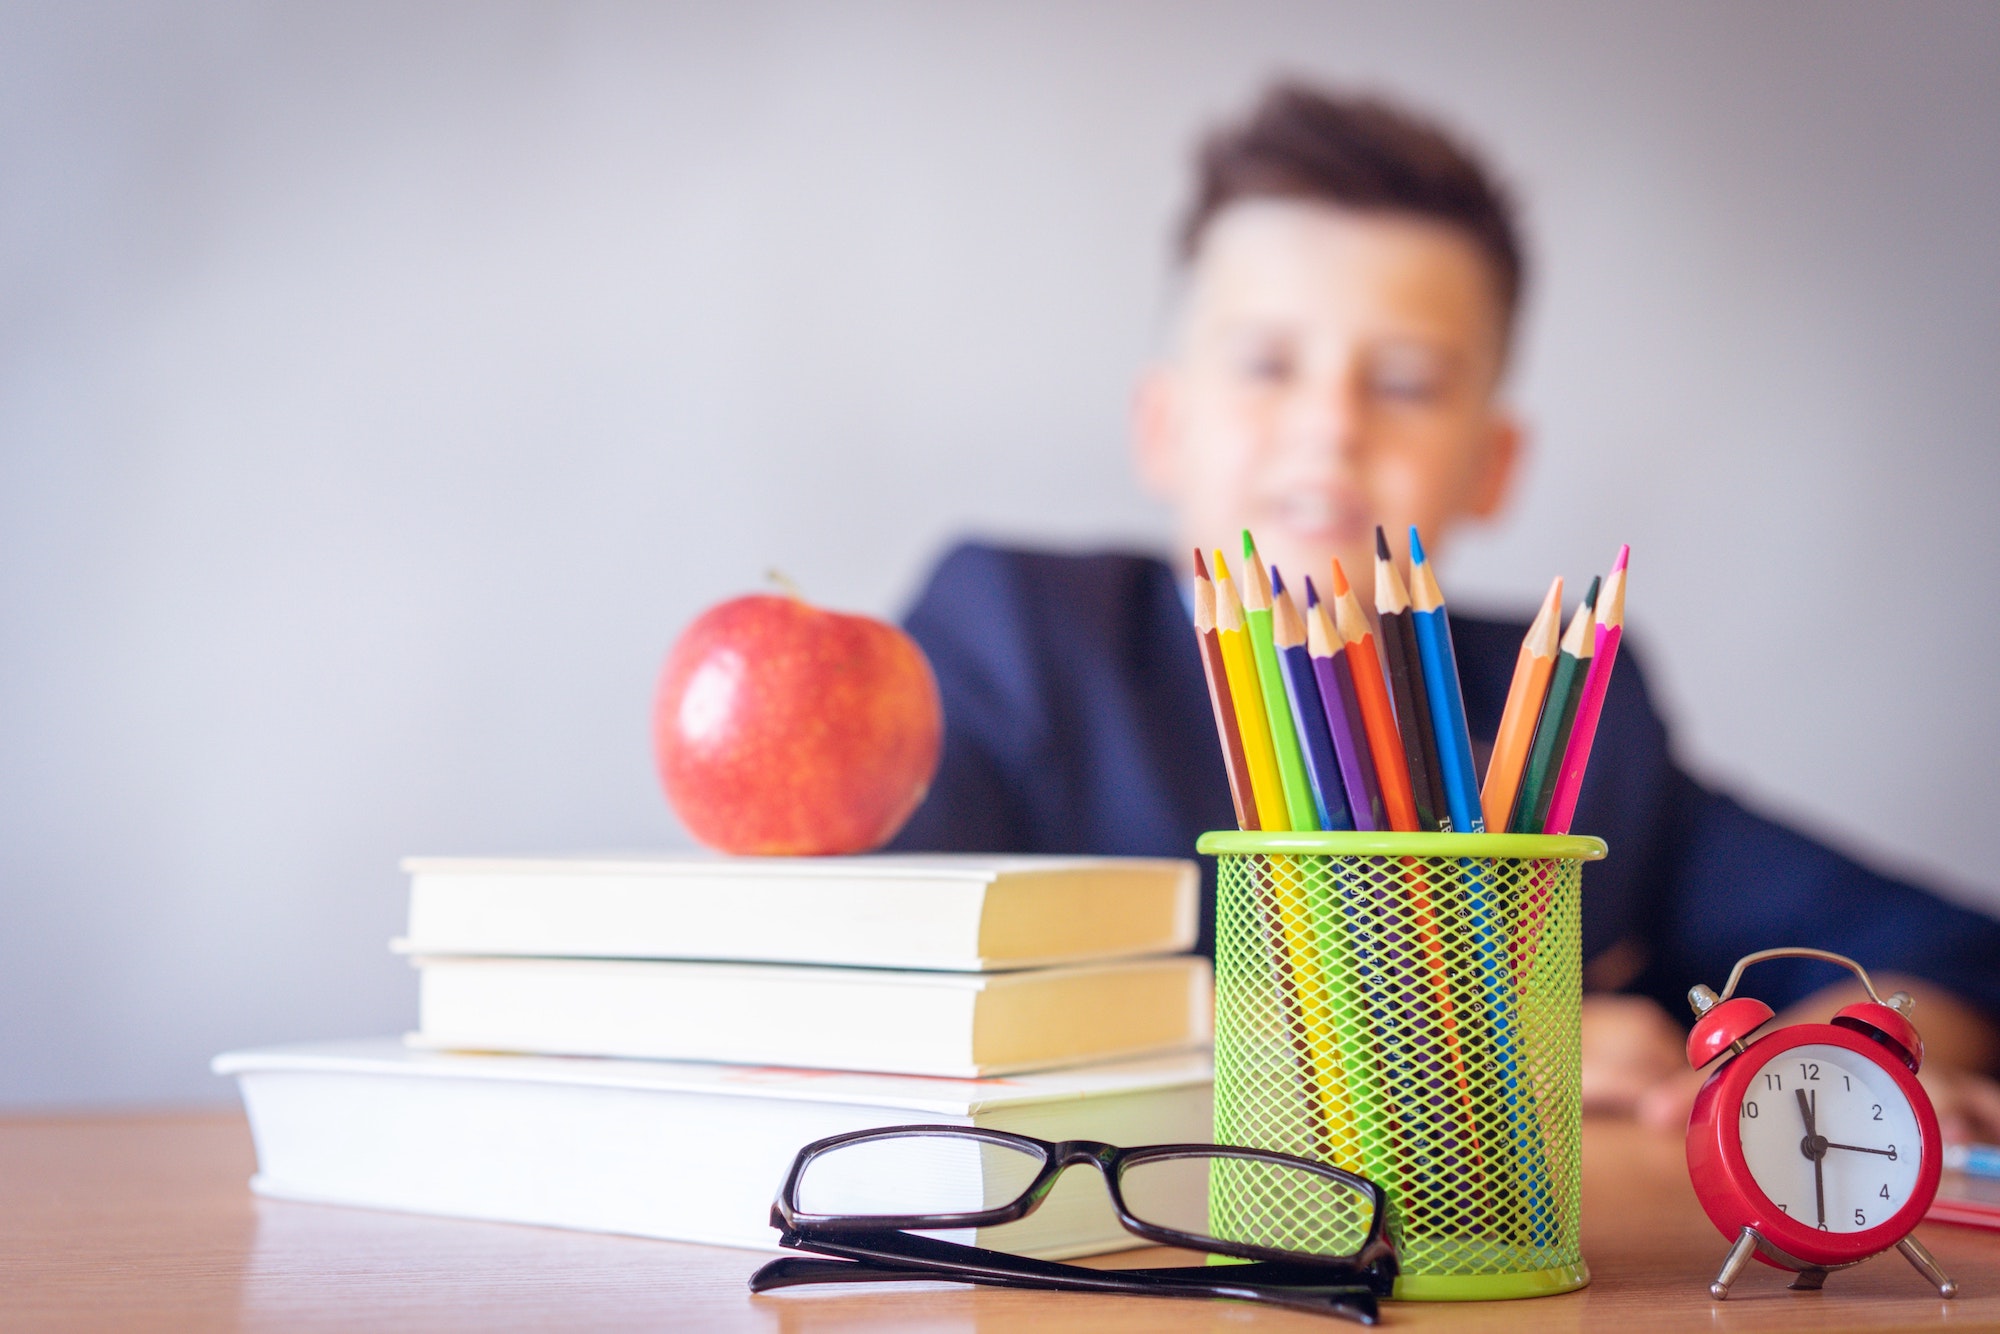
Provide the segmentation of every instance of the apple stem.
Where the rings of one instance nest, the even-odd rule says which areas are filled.
[[[766,577],[792,598],[802,602],[806,600],[802,591],[796,583],[782,571],[774,567],[766,570]]]

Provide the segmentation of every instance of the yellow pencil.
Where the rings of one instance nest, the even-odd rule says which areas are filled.
[[[1213,574],[1216,593],[1216,622],[1231,699],[1235,708],[1261,828],[1266,831],[1290,831],[1286,799],[1241,602],[1222,552],[1215,549]]]

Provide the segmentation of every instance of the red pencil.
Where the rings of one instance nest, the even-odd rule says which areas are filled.
[[[1377,648],[1375,636],[1338,559],[1332,559],[1335,623],[1350,663],[1365,730],[1390,829],[1403,833],[1421,830],[1409,770]]]
[[[1629,545],[1620,547],[1612,572],[1607,576],[1597,602],[1595,625],[1595,650],[1579,701],[1568,745],[1557,777],[1544,834],[1569,834],[1621,638]]]

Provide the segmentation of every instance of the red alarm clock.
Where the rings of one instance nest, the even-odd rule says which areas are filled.
[[[1710,1220],[1734,1243],[1709,1292],[1721,1301],[1752,1257],[1797,1274],[1793,1289],[1819,1289],[1829,1270],[1847,1267],[1894,1247],[1948,1300],[1958,1289],[1910,1232],[1925,1215],[1938,1188],[1942,1161],[1938,1122],[1929,1098],[1915,1076],[1923,1058],[1923,1042],[1907,1016],[1913,1001],[1901,991],[1882,1001],[1863,967],[1842,955],[1808,948],[1780,948],[1751,953],[1735,965],[1720,995],[1699,984],[1688,995],[1697,1019],[1687,1043],[1689,1062],[1696,1070],[1722,1058],[1697,1095],[1687,1130],[1686,1151],[1693,1187]],[[1871,1000],[1841,1009],[1830,1023],[1787,1025],[1751,1039],[1774,1015],[1768,1004],[1733,994],[1746,967],[1786,957],[1819,959],[1844,966],[1858,976]]]

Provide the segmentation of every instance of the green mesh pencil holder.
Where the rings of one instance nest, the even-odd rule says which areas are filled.
[[[1475,1300],[1543,1295],[1572,1290],[1589,1281],[1579,1245],[1580,1129],[1581,863],[1606,855],[1598,838],[1542,835],[1220,831],[1201,836],[1199,851],[1217,856],[1215,1133],[1218,1141],[1330,1160],[1384,1186],[1403,1266],[1395,1295],[1411,1300]],[[1312,1236],[1319,1243],[1366,1220],[1319,1218],[1300,1202],[1212,1190],[1217,1235]]]

